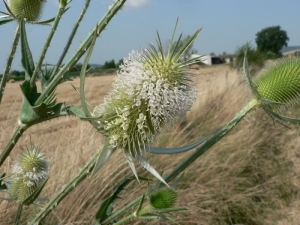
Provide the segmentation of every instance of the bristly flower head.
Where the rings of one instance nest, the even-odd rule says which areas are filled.
[[[102,105],[94,109],[94,115],[100,118],[99,122],[102,128],[100,131],[108,140],[110,145],[118,148],[122,148],[132,168],[133,168],[131,157],[135,158],[147,169],[151,172],[155,171],[142,156],[147,150],[153,142],[155,138],[164,128],[172,126],[179,119],[190,109],[196,98],[197,92],[195,86],[191,82],[191,74],[185,66],[195,62],[195,60],[180,62],[179,59],[182,54],[194,40],[200,31],[199,29],[179,50],[178,46],[182,36],[173,45],[173,40],[174,32],[170,42],[168,50],[165,54],[159,35],[157,42],[158,48],[152,45],[148,48],[140,51],[132,51],[127,58],[124,59],[113,85],[113,89]]]
[[[282,115],[285,111],[295,105],[299,105],[300,101],[300,58],[296,57],[292,58],[285,58],[275,61],[273,65],[267,67],[258,74],[254,79],[250,79],[249,72],[247,69],[247,62],[246,57],[244,63],[244,70],[246,77],[248,83],[254,96],[257,100],[259,105],[274,119],[281,123],[284,122],[299,123],[300,120],[294,118],[290,118]]]
[[[177,198],[177,192],[172,189],[168,188],[169,189],[162,189],[156,192],[150,194],[149,200],[151,205],[154,209],[159,209],[170,208],[174,206],[176,202]]]
[[[48,176],[49,162],[43,157],[45,156],[36,149],[35,147],[28,149],[22,154],[18,158],[17,162],[13,165],[12,170],[12,177],[11,182],[10,193],[16,200],[21,202],[31,195]]]
[[[9,2],[9,6],[10,10],[14,16],[15,17],[19,19],[23,17],[25,19],[30,22],[37,21],[41,15],[43,9],[44,3],[47,1],[45,0],[10,0]]]

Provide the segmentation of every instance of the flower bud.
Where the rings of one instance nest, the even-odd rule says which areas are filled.
[[[151,206],[155,208],[156,209],[162,209],[169,208],[173,207],[177,199],[177,192],[172,189],[168,188],[169,189],[162,189],[154,193],[151,193],[149,198]]]
[[[268,100],[274,102],[274,104],[270,103],[270,107],[272,110],[279,111],[286,109],[295,104],[299,103],[300,91],[300,58],[286,58],[278,60],[273,66],[267,68],[260,73],[257,78],[253,81],[256,89],[262,99]]]
[[[47,160],[45,160],[44,155],[38,152],[37,148],[26,149],[25,153],[21,154],[18,158],[17,162],[13,165],[12,170],[12,175],[11,182],[10,193],[16,200],[21,202],[31,195],[48,176],[49,165]]]
[[[37,21],[40,17],[42,12],[43,6],[46,1],[47,0],[10,0],[9,5],[11,11],[14,15],[15,17],[19,19],[23,17],[25,19],[28,21]]]

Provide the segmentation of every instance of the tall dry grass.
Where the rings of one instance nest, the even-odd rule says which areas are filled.
[[[298,217],[297,210],[299,203],[297,196],[299,184],[298,174],[299,156],[298,152],[299,134],[298,129],[290,130],[278,124],[274,125],[272,121],[264,112],[258,110],[252,112],[235,128],[212,148],[194,163],[188,167],[184,174],[182,181],[177,186],[179,193],[178,205],[187,206],[190,210],[173,215],[182,224],[247,224],[252,225],[275,224],[297,224]],[[157,145],[162,146],[183,146],[199,139],[230,120],[250,100],[250,94],[240,75],[226,66],[217,66],[210,68],[203,68],[195,71],[195,79],[199,86],[199,97],[186,119],[161,135]],[[40,124],[29,129],[16,146],[13,153],[1,169],[1,173],[8,172],[12,163],[25,146],[30,144],[30,140],[39,145],[51,162],[50,179],[42,193],[42,197],[51,198],[63,185],[69,181],[95,152],[101,144],[101,136],[91,128],[89,123],[80,121],[74,117],[67,117]],[[117,151],[108,162],[95,176],[90,176],[77,187],[45,220],[43,224],[92,224],[94,216],[102,200],[107,197],[124,177],[131,175],[131,171],[121,151]],[[3,101],[0,106],[1,148],[5,145],[16,123],[21,96],[17,83],[10,83],[7,88]],[[99,104],[109,89],[114,76],[104,76],[100,77],[88,77],[86,82],[87,98],[93,105]],[[190,153],[185,153],[177,155],[146,155],[150,162],[156,169],[166,174]],[[119,209],[138,196],[147,188],[147,184],[134,182],[122,194],[122,198],[114,205],[115,209]],[[17,204],[11,201],[2,200],[0,207],[0,224],[12,224],[17,208]],[[59,87],[57,96],[60,101],[65,101],[69,104],[79,104],[79,100],[69,83],[64,83]],[[27,207],[23,216],[24,221],[38,210],[38,206]],[[163,221],[159,222],[138,221],[137,224],[170,224]],[[152,178],[152,176],[139,167],[137,173]],[[74,80],[73,84],[79,88],[79,80]]]

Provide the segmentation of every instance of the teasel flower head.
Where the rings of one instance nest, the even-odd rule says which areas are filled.
[[[149,199],[151,206],[155,209],[161,209],[170,208],[174,206],[176,202],[177,198],[177,192],[172,189],[168,188],[163,188],[165,189],[161,189],[155,192],[150,194]]]
[[[285,122],[292,123],[300,123],[299,119],[287,117],[285,114],[287,110],[297,105],[299,105],[300,101],[300,57],[284,58],[274,61],[272,65],[265,68],[255,77],[251,79],[249,74],[247,60],[245,56],[244,67],[244,73],[246,76],[246,80],[250,87],[254,97],[258,101],[258,105],[264,109],[272,118],[280,123],[284,124]]]
[[[23,17],[26,21],[31,22],[37,21],[40,17],[42,13],[43,7],[46,1],[47,0],[9,0],[8,5],[11,12],[15,18],[19,19]]]
[[[19,155],[18,159],[12,168],[11,187],[10,185],[9,191],[13,198],[20,202],[24,201],[27,198],[36,191],[39,186],[48,176],[49,164],[47,160],[45,159],[44,154],[40,153],[36,147],[31,147],[26,150],[20,155]]]
[[[93,112],[94,116],[99,118],[98,122],[102,128],[98,131],[106,136],[110,145],[123,150],[134,173],[137,177],[133,164],[132,157],[138,161],[148,170],[161,180],[163,180],[159,175],[146,160],[142,157],[158,135],[163,129],[171,126],[183,116],[191,107],[196,98],[197,94],[196,86],[192,82],[192,76],[186,66],[196,61],[196,59],[180,62],[180,57],[187,48],[194,40],[200,31],[199,29],[182,47],[178,47],[181,40],[181,36],[173,45],[173,39],[176,28],[176,25],[166,53],[164,50],[159,35],[157,41],[158,48],[151,44],[148,48],[137,51],[132,51],[127,58],[124,59],[113,85],[113,89],[105,99],[103,104],[95,108]]]

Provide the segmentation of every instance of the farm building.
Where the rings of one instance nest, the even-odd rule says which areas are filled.
[[[283,56],[287,57],[300,56],[300,46],[290,46],[282,48],[281,52]]]
[[[234,61],[235,59],[235,55],[226,55],[218,56],[204,55],[192,54],[191,57],[192,59],[198,57],[202,57],[200,58],[199,58],[199,62],[200,62],[206,65],[212,65],[226,63],[230,63]]]

